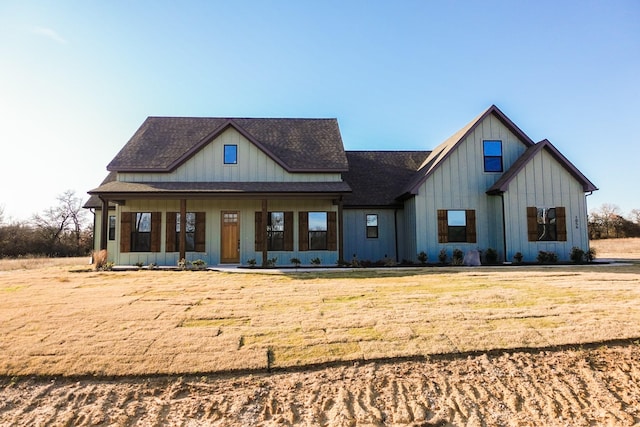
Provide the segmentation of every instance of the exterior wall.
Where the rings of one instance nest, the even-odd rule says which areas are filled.
[[[527,147],[494,116],[490,115],[481,122],[470,135],[466,137],[421,186],[415,198],[416,210],[416,222],[415,233],[417,244],[416,250],[426,252],[430,262],[437,262],[439,253],[442,248],[446,249],[450,258],[453,249],[459,249],[465,252],[469,250],[493,248],[498,252],[500,258],[504,260],[504,237],[502,231],[502,212],[500,199],[487,196],[485,192],[498,180],[503,173],[492,173],[484,172],[483,150],[483,140],[501,140],[503,153],[503,171],[508,170],[513,163],[523,154]],[[472,209],[476,211],[476,223],[477,243],[438,243],[437,209],[455,210]]]
[[[251,142],[234,129],[230,128],[224,132],[171,173],[118,173],[118,180],[129,182],[172,182],[176,181],[195,182],[316,182],[341,181],[341,173],[289,173]],[[223,157],[224,145],[238,145],[238,164],[224,164]]]
[[[535,262],[539,251],[548,251],[555,252],[561,260],[568,260],[571,248],[576,246],[586,251],[589,247],[587,224],[587,212],[586,199],[582,186],[545,150],[541,150],[514,179],[510,184],[508,191],[504,193],[505,204],[507,247],[507,260],[511,261],[515,252],[522,252],[525,262]],[[566,210],[567,241],[528,242],[526,210],[527,206],[544,207],[549,208],[563,206]]]
[[[417,261],[417,253],[424,249],[418,249],[416,237],[416,199],[414,197],[405,201],[401,219],[402,227],[398,229],[402,230],[402,235],[398,236],[399,256],[400,260]]]
[[[343,216],[345,233],[344,238],[344,253],[345,261],[350,261],[355,256],[360,260],[378,261],[387,258],[393,260],[397,260],[396,251],[396,229],[398,229],[396,210],[390,209],[343,209]],[[366,214],[378,214],[378,238],[367,238],[366,233]]]
[[[118,265],[134,265],[139,262],[145,265],[153,263],[163,266],[177,266],[179,252],[166,252],[166,212],[178,212],[180,208],[179,200],[131,200],[117,208],[116,240],[108,244],[109,260]],[[209,265],[220,265],[221,239],[221,211],[239,211],[240,220],[240,264],[246,264],[248,259],[255,259],[259,266],[262,261],[262,251],[255,252],[255,212],[262,210],[261,200],[239,200],[214,199],[210,200],[187,200],[187,211],[206,212],[206,252],[187,252],[186,256],[187,260],[203,259]],[[290,259],[294,257],[299,258],[303,265],[310,264],[312,259],[317,257],[321,259],[323,265],[334,265],[338,258],[338,251],[298,251],[298,211],[337,211],[337,207],[329,200],[300,199],[295,201],[287,200],[269,200],[268,211],[294,211],[293,229],[294,251],[269,251],[268,258],[278,257],[276,265],[290,265]],[[120,234],[120,220],[122,212],[161,212],[162,216],[160,252],[119,252]],[[95,240],[99,243],[99,232]]]
[[[94,248],[93,246],[94,251],[99,251],[102,232],[101,227],[102,209],[96,209],[94,213],[94,223],[93,230],[94,236],[93,240]],[[116,244],[116,240],[107,240],[107,250],[109,255],[114,254],[117,248]],[[116,210],[109,209],[108,215],[116,215]],[[115,238],[118,239],[119,231],[117,226],[116,228],[116,234]]]

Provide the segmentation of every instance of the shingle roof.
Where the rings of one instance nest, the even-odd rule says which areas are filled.
[[[500,178],[495,183],[487,192],[487,194],[499,194],[507,191],[510,183],[518,174],[541,150],[545,149],[577,180],[581,183],[585,192],[598,190],[598,188],[589,180],[563,155],[546,139],[528,148]]]
[[[83,208],[102,208],[102,203],[97,195],[91,195],[88,199],[83,206]],[[101,186],[106,184],[110,182],[116,181],[117,176],[117,172],[109,172],[108,174],[102,182]]]
[[[171,117],[149,117],[106,168],[110,171],[120,171],[170,172],[192,156],[213,139],[230,127],[234,128],[287,170],[291,172],[324,171],[340,172],[347,169],[347,162],[338,125],[337,119],[216,118]]]
[[[494,104],[434,149],[404,189],[403,194],[416,194],[418,188],[443,162],[466,137],[473,132],[480,123],[487,117],[492,114],[497,118],[515,135],[528,146],[534,145],[534,142],[505,115]]]
[[[316,182],[131,182],[113,181],[89,191],[89,194],[107,194],[111,197],[138,195],[160,195],[164,196],[189,194],[190,195],[246,195],[265,193],[289,194],[328,193],[342,194],[352,191],[347,183],[340,181]]]
[[[401,194],[403,189],[429,154],[429,151],[346,151],[350,169],[342,174],[343,179],[349,184],[353,192],[344,198],[344,206],[387,206],[398,205],[397,197]]]

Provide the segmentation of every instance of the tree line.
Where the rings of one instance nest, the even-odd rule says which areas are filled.
[[[618,206],[614,204],[603,204],[598,208],[593,210],[589,213],[588,222],[589,238],[593,240],[598,239],[617,238],[640,237],[640,209],[632,209],[625,217]]]
[[[93,234],[93,225],[88,211],[82,208],[82,200],[76,196],[74,191],[68,190],[57,197],[58,204],[38,214],[34,214],[29,220],[5,222],[4,213],[4,208],[0,205],[0,258],[30,256],[65,257],[88,255],[92,248]]]

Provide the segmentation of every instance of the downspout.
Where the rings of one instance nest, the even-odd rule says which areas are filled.
[[[338,201],[338,260],[340,261],[344,260],[344,236],[343,229],[344,225],[343,216],[343,198],[341,195]]]
[[[504,193],[501,193],[500,195],[502,210],[502,218],[503,240],[503,246],[504,262],[507,262],[507,246],[506,225],[506,213],[505,208]]]
[[[395,256],[395,260],[398,264],[399,262],[398,241],[398,230],[397,217],[397,213],[398,209],[396,207],[394,210],[394,236]]]

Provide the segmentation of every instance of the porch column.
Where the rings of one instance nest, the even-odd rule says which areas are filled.
[[[267,199],[263,199],[262,203],[261,224],[262,230],[259,231],[262,233],[262,243],[263,241],[262,250],[262,266],[265,267],[267,266],[268,249],[268,234],[267,230],[268,218],[267,219],[268,213],[268,203]],[[258,232],[256,229],[256,233]]]
[[[344,260],[343,253],[343,201],[341,195],[338,201],[338,260]]]
[[[180,199],[180,221],[179,244],[179,260],[186,259],[186,203],[186,199]]]
[[[99,195],[102,205],[101,209],[100,240],[100,247],[99,245],[100,250],[107,250],[108,227],[108,223],[109,215],[108,206],[109,204],[107,199]]]

